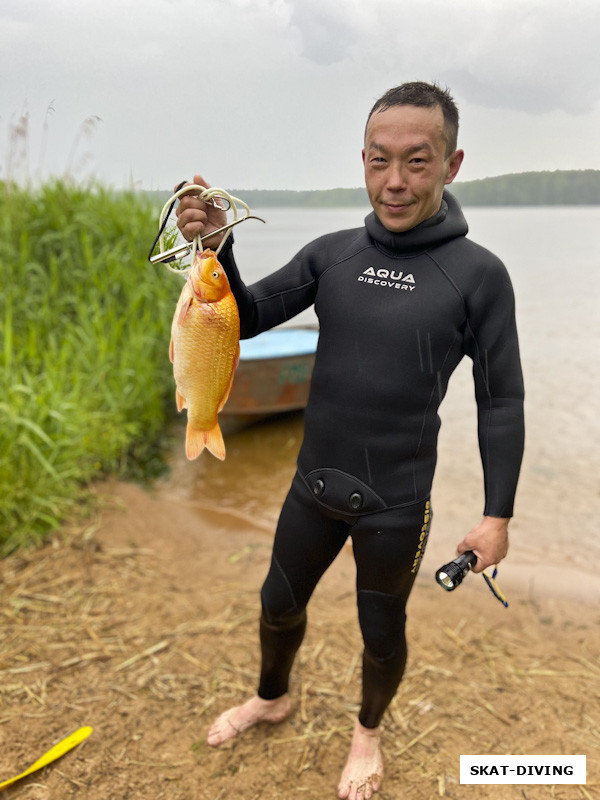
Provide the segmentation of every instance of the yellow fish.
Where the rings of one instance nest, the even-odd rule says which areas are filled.
[[[180,296],[172,322],[169,354],[176,384],[176,399],[178,412],[187,407],[186,456],[192,461],[206,448],[222,461],[225,457],[225,447],[217,416],[227,401],[232,386],[235,370],[239,361],[239,314],[227,277],[214,252],[208,249],[198,252]]]

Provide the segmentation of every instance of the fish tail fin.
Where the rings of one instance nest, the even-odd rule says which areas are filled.
[[[188,421],[186,432],[186,455],[189,460],[194,460],[201,454],[205,447],[205,439],[206,435],[204,431],[193,428]]]
[[[217,422],[212,430],[208,431],[197,430],[188,423],[186,433],[186,455],[189,460],[195,460],[202,452],[206,447],[213,455],[221,460],[225,460],[225,446],[221,430]]]
[[[214,456],[221,460],[225,460],[225,446],[222,433],[219,426],[218,421],[212,430],[205,433],[205,446]]]

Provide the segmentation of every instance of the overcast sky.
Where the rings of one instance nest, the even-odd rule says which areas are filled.
[[[115,187],[168,188],[200,171],[212,185],[238,189],[265,188],[314,189],[363,185],[361,150],[365,118],[374,101],[390,87],[409,80],[437,81],[451,89],[462,111],[459,144],[467,154],[458,179],[467,180],[517,171],[600,168],[600,7],[596,0],[355,0],[0,0],[0,178],[29,176],[32,181],[67,170],[80,177],[93,176]],[[14,130],[27,114],[28,136],[15,137]]]

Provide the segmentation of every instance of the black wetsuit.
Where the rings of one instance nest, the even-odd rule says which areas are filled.
[[[248,338],[292,318],[314,302],[320,333],[296,475],[279,520],[270,571],[262,591],[261,637],[263,658],[259,695],[269,699],[286,692],[289,672],[306,624],[305,607],[316,584],[350,534],[356,559],[359,619],[364,640],[362,724],[375,728],[398,686],[405,664],[404,609],[423,552],[430,521],[429,497],[435,467],[439,418],[437,412],[451,374],[465,354],[472,358],[486,499],[484,515],[511,517],[523,449],[523,386],[515,321],[513,290],[505,267],[493,254],[465,238],[468,228],[457,201],[446,191],[439,214],[411,230],[397,235],[385,229],[373,212],[367,216],[364,227],[321,236],[301,250],[288,265],[248,288],[242,282],[228,244],[220,255],[240,311],[242,338]]]

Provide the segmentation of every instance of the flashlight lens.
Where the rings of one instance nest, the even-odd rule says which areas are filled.
[[[460,585],[464,577],[476,562],[476,555],[471,551],[467,551],[458,557],[453,561],[441,567],[437,572],[435,576],[438,583],[447,591],[451,591]]]
[[[452,591],[460,585],[467,570],[463,571],[456,561],[447,564],[440,568],[436,574],[436,579],[443,588],[448,591]]]
[[[454,588],[454,582],[450,576],[442,571],[438,573],[438,581],[442,583],[445,587],[450,588]]]

